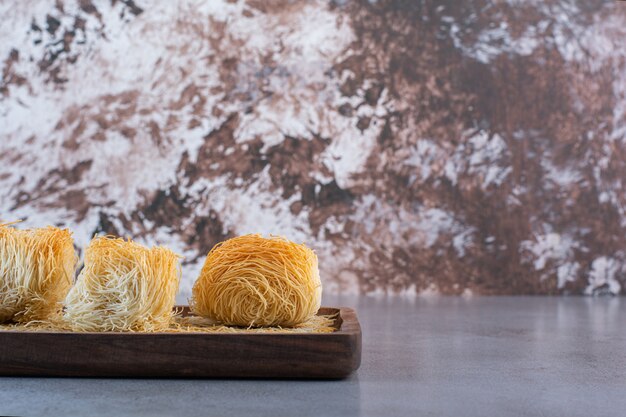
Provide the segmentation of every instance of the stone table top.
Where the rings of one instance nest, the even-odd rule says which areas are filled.
[[[363,356],[361,368],[347,380],[333,381],[88,379],[60,378],[0,378],[0,415],[131,415],[150,416],[173,415],[198,416],[202,415],[239,416],[252,413],[264,416],[357,416],[361,415],[508,416],[622,416],[626,407],[626,303],[619,298],[479,297],[462,298],[438,297],[412,299],[395,297],[326,297],[324,305],[356,307],[363,330]]]

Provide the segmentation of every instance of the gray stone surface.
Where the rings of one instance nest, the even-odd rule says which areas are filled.
[[[444,415],[482,416],[624,416],[626,404],[626,304],[619,298],[494,298],[435,298],[411,300],[398,298],[327,298],[325,305],[349,305],[357,308],[364,332],[363,362],[359,371],[349,379],[341,381],[190,380],[59,379],[53,378],[0,378],[0,415],[141,415],[150,416],[173,415],[195,416],[206,415],[237,416],[252,413],[269,416]]]

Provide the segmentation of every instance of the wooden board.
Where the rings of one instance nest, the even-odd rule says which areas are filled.
[[[249,378],[344,378],[359,367],[361,356],[361,330],[355,311],[348,308],[322,308],[317,314],[339,314],[335,322],[336,332],[330,333],[126,333],[116,332],[94,333],[0,331],[0,375],[27,376],[109,377],[148,377],[205,378],[226,377]]]

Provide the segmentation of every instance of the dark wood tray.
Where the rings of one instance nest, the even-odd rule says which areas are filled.
[[[25,376],[109,377],[149,377],[204,378],[225,377],[248,378],[344,378],[359,367],[361,358],[361,329],[354,309],[322,307],[318,314],[339,314],[335,322],[336,331],[332,333],[241,333],[237,334],[221,333],[87,333],[0,331],[0,375]]]

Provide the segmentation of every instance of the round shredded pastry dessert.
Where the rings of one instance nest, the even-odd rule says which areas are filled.
[[[44,320],[61,310],[61,302],[68,292],[73,282],[77,259],[70,230],[51,227],[22,230],[16,229],[9,224],[0,224],[0,322],[12,321],[22,323],[38,320]]]
[[[86,250],[84,267],[78,277],[76,285],[71,289],[66,298],[63,319],[67,327],[75,331],[143,331],[150,332],[168,329],[173,315],[173,309],[180,280],[180,257],[169,249],[162,247],[147,248],[129,240],[107,236],[93,238]]]
[[[198,279],[194,285],[191,306],[192,310],[195,314],[215,320],[226,325],[251,327],[268,326],[278,326],[291,327],[311,319],[317,312],[320,306],[322,289],[319,273],[317,255],[304,245],[295,243],[280,237],[265,238],[259,235],[245,235],[228,240],[217,245],[210,251]]]

